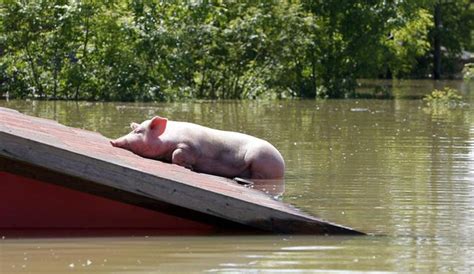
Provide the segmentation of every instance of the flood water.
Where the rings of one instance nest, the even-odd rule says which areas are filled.
[[[423,101],[415,99],[371,100],[243,101],[160,103],[107,103],[23,101],[0,101],[0,106],[13,108],[28,114],[57,120],[67,125],[97,131],[108,137],[116,137],[128,132],[128,124],[132,121],[139,122],[154,115],[193,122],[216,128],[247,133],[268,140],[280,150],[286,161],[286,192],[281,199],[313,215],[369,233],[370,236],[351,237],[339,236],[267,236],[125,237],[20,239],[0,238],[0,273],[23,272],[122,272],[126,273],[175,272],[256,272],[265,271],[286,272],[373,271],[474,272],[474,132],[474,83],[414,81],[399,83],[394,87],[382,82],[376,83],[403,95],[420,95],[445,84],[462,90],[468,106],[456,109],[440,108],[428,108]]]

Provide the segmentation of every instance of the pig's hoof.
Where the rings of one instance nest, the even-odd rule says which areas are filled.
[[[242,185],[247,186],[252,186],[255,184],[252,181],[244,179],[239,177],[235,177],[234,179],[233,177],[233,180]]]

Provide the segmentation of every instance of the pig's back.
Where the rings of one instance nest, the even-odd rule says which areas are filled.
[[[246,159],[246,154],[249,147],[253,147],[260,144],[263,145],[269,144],[265,141],[246,134],[235,132],[219,130],[191,123],[181,122],[174,122],[170,129],[174,129],[176,136],[180,141],[188,146],[195,152],[197,160],[194,167],[196,171],[231,177],[240,175],[249,167],[249,163]]]

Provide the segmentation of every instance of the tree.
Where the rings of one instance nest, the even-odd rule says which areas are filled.
[[[439,63],[442,58],[444,72],[449,71],[451,64],[463,49],[472,49],[473,9],[469,0],[448,1],[434,0],[400,1],[388,0],[352,1],[348,0],[244,1],[186,1],[112,0],[85,1],[57,0],[34,1],[4,0],[0,10],[0,93],[16,97],[67,99],[140,101],[194,98],[226,99],[303,97],[308,98],[320,97],[339,98],[354,97],[358,78],[395,77],[414,77],[416,70],[425,71],[433,68],[431,54],[437,62],[437,71],[441,72]]]
[[[432,8],[434,16],[434,23],[430,33],[432,43],[433,63],[433,79],[440,79],[444,70],[453,73],[452,63],[450,67],[443,69],[442,63],[451,62],[464,50],[474,51],[473,36],[472,31],[474,28],[474,4],[469,0],[436,0],[432,2]],[[444,53],[441,49],[444,48]]]

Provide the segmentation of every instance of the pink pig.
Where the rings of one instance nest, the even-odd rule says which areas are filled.
[[[283,158],[277,149],[266,141],[255,137],[240,133],[213,129],[195,124],[186,122],[171,121],[165,118],[157,116],[150,120],[146,120],[142,124],[131,123],[132,132],[115,140],[111,140],[111,144],[116,147],[124,148],[144,157],[156,159],[186,167],[194,171],[232,178],[237,177],[250,179],[255,182],[268,180],[283,181],[285,165]]]

